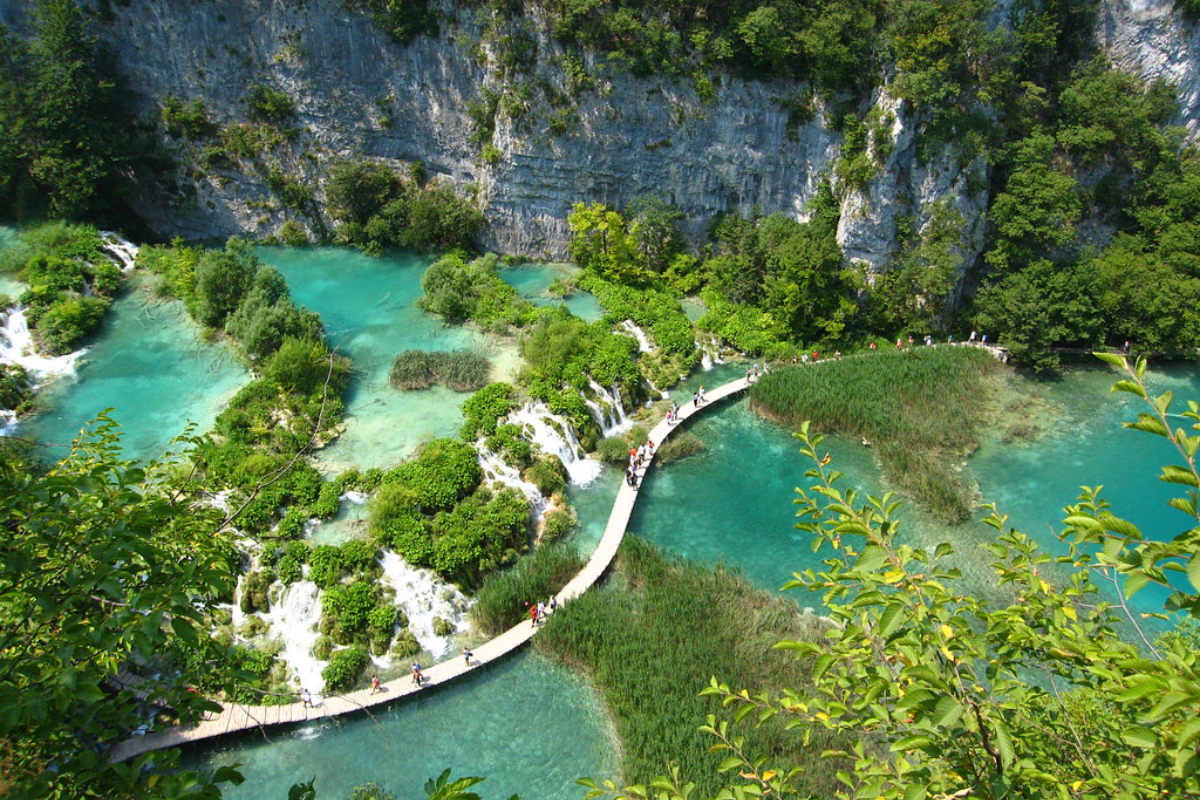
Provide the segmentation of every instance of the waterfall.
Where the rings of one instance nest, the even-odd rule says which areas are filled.
[[[624,331],[634,338],[638,343],[640,352],[645,353],[650,352],[654,349],[649,340],[645,332],[631,320],[625,320],[617,325],[617,328]]]
[[[3,317],[3,324],[0,328],[0,363],[23,366],[30,373],[36,387],[43,379],[73,374],[77,360],[86,352],[84,348],[62,356],[48,357],[38,355],[27,320],[24,308],[16,306],[9,309],[6,313],[0,312]]]
[[[545,453],[559,455],[573,484],[586,485],[598,477],[602,469],[600,462],[589,458],[583,452],[568,421],[551,413],[544,404],[539,402],[528,403],[518,410],[509,414],[508,421],[513,424],[529,427],[530,441],[540,447]]]
[[[128,272],[134,268],[137,256],[140,248],[117,234],[109,231],[100,231],[99,234],[102,240],[102,249],[116,264],[122,272]]]
[[[704,371],[711,371],[715,364],[721,364],[725,363],[721,355],[719,344],[714,336],[710,335],[696,342],[696,349],[701,350],[701,364]]]
[[[467,629],[466,612],[471,602],[456,587],[442,580],[431,570],[413,567],[397,554],[385,549],[379,561],[383,574],[382,579],[395,590],[396,604],[402,608],[408,620],[408,627],[422,648],[436,658],[446,657],[453,645],[451,637],[437,635],[434,631],[434,618],[442,618],[452,623],[456,633]],[[387,659],[376,659],[376,664],[382,667],[387,666]]]
[[[312,581],[301,580],[283,588],[278,603],[272,603],[270,611],[261,615],[262,619],[271,625],[271,635],[279,637],[285,643],[280,657],[291,667],[298,679],[301,688],[319,695],[324,689],[324,680],[320,674],[328,662],[322,661],[313,656],[312,649],[319,635],[318,628],[322,611],[319,588]]]
[[[530,502],[534,520],[540,519],[546,505],[546,499],[537,487],[522,478],[517,469],[511,466],[500,456],[486,449],[480,449],[478,458],[486,479],[517,490],[523,494]]]
[[[595,399],[585,397],[585,401],[598,425],[601,429],[604,437],[616,436],[630,429],[634,423],[627,416],[624,409],[619,389],[616,385],[607,390],[593,380],[589,378],[590,387],[595,395]]]

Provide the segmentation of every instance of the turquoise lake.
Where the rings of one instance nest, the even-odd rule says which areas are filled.
[[[595,695],[580,678],[528,652],[473,674],[467,681],[429,693],[375,715],[271,732],[270,742],[255,734],[223,741],[188,755],[193,764],[241,763],[248,780],[228,796],[258,800],[285,798],[288,786],[316,775],[321,797],[344,798],[353,785],[374,781],[401,796],[417,794],[425,780],[452,766],[456,774],[489,776],[479,789],[486,798],[518,793],[532,800],[583,798],[576,777],[613,777],[617,765],[611,728]],[[474,349],[494,359],[496,376],[510,374],[516,363],[514,344],[442,325],[415,307],[424,260],[396,253],[377,260],[337,248],[292,249],[271,247],[257,252],[287,275],[295,301],[321,312],[332,343],[355,360],[356,374],[347,401],[346,432],[319,456],[324,470],[389,465],[409,454],[422,440],[457,433],[464,395],[438,390],[405,394],[392,390],[385,377],[393,355],[406,348]],[[707,446],[704,453],[651,471],[630,528],[671,551],[709,563],[720,561],[739,567],[758,585],[777,590],[795,570],[817,563],[806,540],[794,527],[794,491],[808,466],[789,430],[756,419],[743,400],[734,400],[688,425]],[[1053,548],[1063,506],[1073,501],[1081,484],[1105,484],[1114,508],[1156,536],[1173,535],[1187,520],[1164,505],[1171,488],[1157,480],[1157,468],[1173,455],[1163,441],[1119,427],[1139,410],[1131,398],[1107,394],[1115,374],[1095,369],[1071,371],[1062,381],[1038,389],[1046,434],[1030,443],[987,441],[967,464],[986,498],[995,501],[1016,525]],[[28,426],[50,443],[62,444],[99,410],[112,405],[126,432],[126,455],[143,459],[158,454],[190,418],[203,431],[224,403],[249,377],[225,345],[202,345],[178,305],[135,291],[119,300],[102,336],[91,346],[74,379],[62,382],[45,398],[52,411]],[[988,559],[976,547],[993,533],[980,524],[945,529],[910,508],[904,512],[905,535],[922,544],[954,540],[969,581],[986,582]],[[621,476],[609,469],[590,486],[570,490],[582,523],[576,538],[585,550],[599,539]],[[874,494],[882,488],[872,452],[856,442],[830,438],[825,446],[849,481]],[[1155,390],[1172,389],[1179,398],[1200,397],[1200,371],[1186,366],[1151,372]],[[541,299],[556,273],[540,267],[519,267],[503,272],[524,295]],[[672,393],[682,404],[699,384],[712,387],[745,373],[743,366],[727,365],[694,375]],[[1150,609],[1163,597],[1148,590],[1134,600]],[[817,598],[792,593],[799,605],[818,605]],[[362,510],[349,509],[344,524],[351,528]]]

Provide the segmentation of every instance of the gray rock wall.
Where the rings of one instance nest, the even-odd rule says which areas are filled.
[[[262,161],[315,185],[328,159],[353,153],[386,162],[423,161],[431,175],[477,191],[492,224],[488,245],[505,252],[554,257],[564,255],[569,237],[566,217],[573,203],[599,201],[619,208],[647,191],[664,197],[687,213],[695,237],[716,212],[762,210],[804,218],[822,175],[832,170],[842,138],[823,125],[822,115],[790,132],[782,102],[804,88],[794,84],[723,80],[714,102],[703,102],[686,82],[613,75],[579,97],[574,120],[566,134],[552,135],[546,128],[547,105],[534,103],[529,119],[515,125],[501,114],[493,141],[500,157],[485,165],[470,138],[471,124],[466,105],[494,80],[480,59],[472,57],[472,24],[464,23],[435,40],[420,38],[407,47],[394,44],[365,17],[345,11],[340,0],[134,0],[127,6],[112,5],[117,17],[102,28],[135,95],[132,100],[141,115],[156,116],[162,97],[202,98],[218,121],[245,119],[244,91],[255,82],[283,88],[297,101],[300,136]],[[963,171],[948,165],[919,166],[902,120],[896,134],[909,139],[896,147],[869,192],[847,197],[840,239],[851,260],[881,269],[893,253],[897,213],[914,214],[920,224],[924,206],[944,195],[973,209],[986,199],[973,195],[963,202]],[[187,192],[171,202],[158,195],[142,197],[140,210],[163,235],[218,239],[236,233],[259,237],[277,231],[289,217],[313,225],[274,204],[260,173],[228,169],[180,175]],[[539,49],[538,79],[561,85],[560,50],[536,24]],[[392,126],[379,124],[385,107]]]

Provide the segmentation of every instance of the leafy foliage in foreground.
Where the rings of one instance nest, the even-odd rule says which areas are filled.
[[[1131,368],[1118,356],[1105,358],[1127,373],[1113,388],[1145,399],[1149,410],[1125,425],[1169,440],[1181,462],[1163,467],[1161,479],[1184,490],[1169,503],[1187,520],[1182,534],[1147,538],[1132,522],[1114,515],[1097,488],[1085,487],[1078,503],[1065,509],[1064,532],[1070,555],[1051,557],[994,511],[987,521],[996,531],[996,540],[985,547],[1002,584],[1016,591],[1016,602],[993,605],[962,591],[958,570],[945,565],[953,546],[940,543],[932,552],[903,544],[891,495],[864,498],[837,485],[842,475],[828,466],[820,437],[801,427],[802,452],[811,459],[810,486],[798,488],[799,524],[828,554],[824,568],[798,574],[788,586],[818,592],[836,624],[826,642],[783,641],[778,647],[813,660],[813,686],[753,693],[715,682],[706,692],[758,722],[786,719],[839,732],[858,743],[834,756],[853,759],[853,768],[840,773],[837,797],[894,800],[955,797],[1092,800],[1192,797],[1200,794],[1200,655],[1187,631],[1151,642],[1125,602],[1151,582],[1171,592],[1163,610],[1193,619],[1200,614],[1200,549],[1195,530],[1200,518],[1200,405],[1192,401],[1182,415],[1172,414],[1170,393],[1151,397],[1144,383],[1145,362]],[[748,747],[742,735],[720,728],[716,747],[729,754],[725,768],[737,776],[728,791],[733,796],[803,797],[795,761],[780,760]],[[654,797],[686,798],[691,790],[678,773],[654,785]],[[622,796],[648,798],[646,787],[631,787]],[[1122,639],[1120,627],[1133,632],[1140,645]],[[1056,586],[1050,582],[1059,567],[1069,572]],[[1170,426],[1180,415],[1190,428]]]
[[[816,367],[787,367],[776,369],[761,378],[751,389],[752,407],[770,417],[794,426],[807,419],[822,430],[866,438],[874,444],[890,481],[937,517],[949,522],[964,521],[972,510],[974,490],[951,465],[974,449],[987,401],[986,377],[997,365],[989,352],[978,347],[936,347],[877,352],[867,357],[845,358]]]
[[[178,765],[177,752],[154,753],[125,764],[110,764],[104,751],[144,721],[133,688],[112,681],[119,671],[154,660],[166,646],[176,641],[212,663],[223,659],[222,648],[208,635],[206,613],[232,591],[231,542],[219,530],[219,514],[211,509],[189,507],[175,459],[139,468],[118,460],[116,425],[104,419],[51,471],[43,475],[0,461],[0,518],[4,519],[0,548],[0,738],[4,755],[2,787],[10,797],[211,797],[210,779],[191,772],[172,774]],[[144,686],[158,703],[174,709],[182,720],[194,720],[214,705],[188,688],[184,677],[162,676]],[[217,779],[229,780],[232,774],[224,770]]]

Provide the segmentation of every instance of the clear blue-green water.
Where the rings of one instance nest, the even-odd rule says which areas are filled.
[[[486,798],[504,798],[518,793],[529,800],[581,799],[585,791],[574,783],[581,776],[616,777],[615,743],[607,720],[595,694],[567,670],[527,652],[476,671],[461,681],[366,715],[272,731],[269,743],[259,734],[248,734],[225,740],[191,761],[208,765],[240,763],[247,783],[225,791],[228,798],[252,800],[286,799],[289,785],[315,777],[319,797],[340,800],[355,786],[373,782],[401,797],[423,796],[423,782],[451,767],[455,776],[483,776],[488,779],[476,789]]]
[[[18,425],[17,435],[36,435],[50,459],[62,456],[85,425],[106,409],[112,408],[111,416],[121,425],[124,457],[145,461],[160,456],[191,422],[197,434],[209,430],[221,407],[250,379],[247,371],[238,362],[231,348],[223,343],[204,344],[199,340],[197,327],[187,319],[180,303],[156,299],[137,277],[129,290],[113,304],[102,330],[76,365],[75,374],[53,380],[38,397],[45,412]]]
[[[415,305],[423,293],[419,281],[429,259],[397,252],[376,259],[346,248],[303,248],[263,247],[257,251],[265,262],[274,265],[286,276],[294,301],[321,314],[330,345],[353,360],[355,373],[346,396],[345,432],[330,447],[316,455],[322,470],[333,475],[350,468],[390,467],[410,455],[420,443],[436,438],[456,435],[462,420],[461,409],[469,394],[453,392],[441,386],[419,391],[400,392],[389,385],[388,374],[394,356],[407,349],[438,350],[471,350],[492,359],[495,379],[506,378],[516,358],[515,347],[465,328],[445,326],[438,317],[425,313]]]

